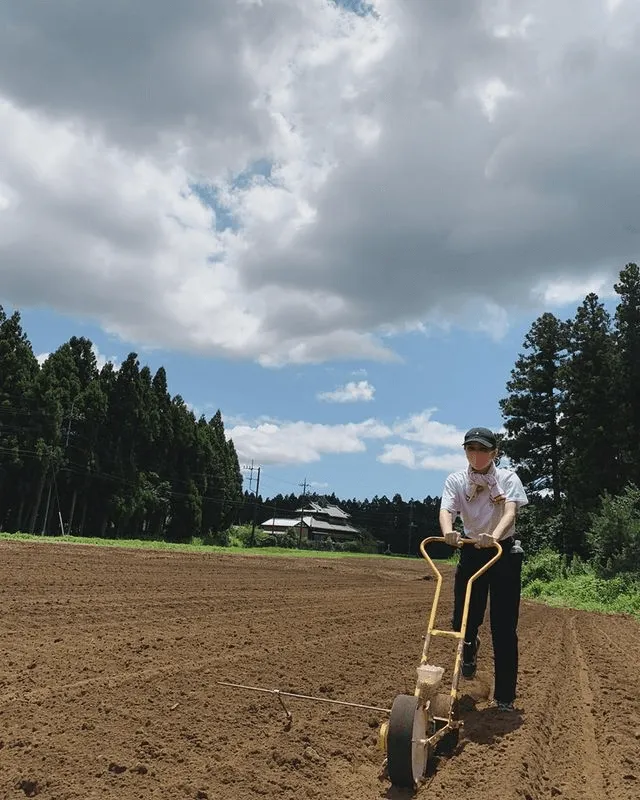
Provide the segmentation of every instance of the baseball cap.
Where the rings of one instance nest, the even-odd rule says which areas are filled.
[[[497,439],[494,433],[490,429],[483,427],[475,427],[467,431],[464,438],[464,445],[474,442],[482,445],[491,449],[495,449],[497,446]]]

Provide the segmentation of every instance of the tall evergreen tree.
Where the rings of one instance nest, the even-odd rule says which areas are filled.
[[[534,322],[523,343],[524,353],[519,355],[506,387],[509,394],[500,403],[507,433],[501,443],[502,449],[517,469],[521,478],[530,492],[544,490],[551,492],[555,505],[559,504],[561,497],[561,479],[559,409],[562,396],[560,372],[566,354],[568,325],[550,313],[545,313]]]
[[[618,395],[618,419],[621,432],[620,444],[622,461],[621,470],[623,479],[640,487],[640,268],[634,263],[628,263],[620,274],[619,281],[614,288],[620,298],[615,315],[615,334],[619,368]]]
[[[39,412],[34,399],[35,382],[40,370],[31,345],[22,327],[20,313],[14,312],[9,318],[0,305],[0,527],[11,530],[25,529],[30,513],[30,497],[32,486],[31,473],[38,457],[35,447],[36,435],[35,425]]]
[[[571,552],[583,552],[585,548],[584,534],[585,514],[596,506],[599,497],[606,491],[614,493],[621,488],[622,476],[619,445],[618,410],[617,358],[610,317],[597,295],[592,293],[585,298],[570,326],[568,350],[569,356],[563,368],[564,393],[561,405],[562,420],[563,478],[566,489],[569,511],[568,527],[575,527],[566,548]]]

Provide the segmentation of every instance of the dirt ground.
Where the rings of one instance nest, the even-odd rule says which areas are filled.
[[[294,717],[290,728],[276,697],[220,687],[220,679],[390,708],[394,695],[412,690],[434,584],[423,561],[291,559],[130,551],[70,545],[1,542],[0,549],[2,616],[0,625],[0,798],[69,798],[251,800],[255,798],[349,800],[408,798],[381,777],[382,753],[376,749],[377,731],[386,714],[295,700],[286,701]],[[520,624],[521,666],[517,714],[503,716],[488,707],[493,662],[486,629],[477,679],[462,684],[465,733],[454,756],[440,759],[417,797],[465,800],[576,798],[630,800],[640,798],[640,626],[633,619],[549,608],[524,602]],[[440,622],[447,627],[451,609],[447,584]],[[436,662],[448,666],[448,651],[441,651]]]

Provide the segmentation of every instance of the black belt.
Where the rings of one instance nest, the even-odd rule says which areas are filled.
[[[509,536],[509,537],[499,540],[500,546],[509,548],[513,546],[514,542],[514,536]],[[463,539],[468,540],[472,540],[471,537],[463,536]]]

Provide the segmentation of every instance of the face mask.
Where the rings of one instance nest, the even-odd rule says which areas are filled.
[[[467,449],[466,454],[469,463],[473,469],[480,471],[489,466],[493,460],[493,452],[468,451]]]

